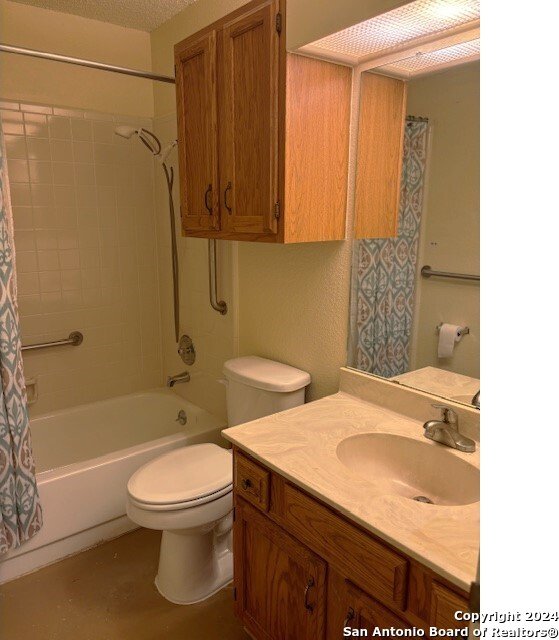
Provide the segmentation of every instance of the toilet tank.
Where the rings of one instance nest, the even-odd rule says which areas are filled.
[[[233,426],[295,407],[305,403],[305,388],[311,381],[310,375],[306,372],[284,364],[256,356],[248,356],[229,360],[224,364],[223,373],[226,379],[226,385],[228,425]]]

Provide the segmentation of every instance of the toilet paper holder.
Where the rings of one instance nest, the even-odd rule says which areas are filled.
[[[468,326],[464,326],[462,330],[458,332],[458,337],[462,337],[462,336],[470,333],[470,330]],[[440,333],[441,328],[443,324],[444,323],[439,323],[436,328],[438,333]]]

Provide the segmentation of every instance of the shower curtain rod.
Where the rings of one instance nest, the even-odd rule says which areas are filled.
[[[0,51],[10,53],[34,57],[87,67],[105,71],[109,71],[117,73],[169,83],[175,83],[175,78],[171,76],[163,75],[131,68],[117,66],[59,54],[55,54],[27,48],[0,43]]]

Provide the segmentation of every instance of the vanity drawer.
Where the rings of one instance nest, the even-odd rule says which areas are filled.
[[[239,496],[264,511],[268,511],[269,507],[269,502],[270,472],[266,470],[256,463],[236,451],[234,459],[234,489]]]
[[[325,506],[286,483],[284,488],[282,518],[284,525],[288,530],[340,571],[351,576],[352,580],[362,589],[375,595],[379,600],[400,610],[405,610],[408,572],[408,561],[364,532],[333,512]]]
[[[436,581],[433,581],[431,595],[431,605],[430,624],[439,628],[461,628],[466,627],[469,623],[455,620],[455,611],[469,611],[469,605],[468,601]]]

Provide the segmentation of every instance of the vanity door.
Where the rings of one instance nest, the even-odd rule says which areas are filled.
[[[241,499],[235,502],[234,545],[236,613],[257,640],[323,640],[325,636],[326,585],[326,563],[285,532],[253,507]]]
[[[328,582],[328,625],[327,640],[339,640],[344,637],[344,628],[346,636],[351,636],[351,631],[364,630],[368,632],[368,637],[372,637],[371,633],[377,628],[382,629],[393,628],[402,629],[409,628],[408,624],[374,599],[330,568]]]

